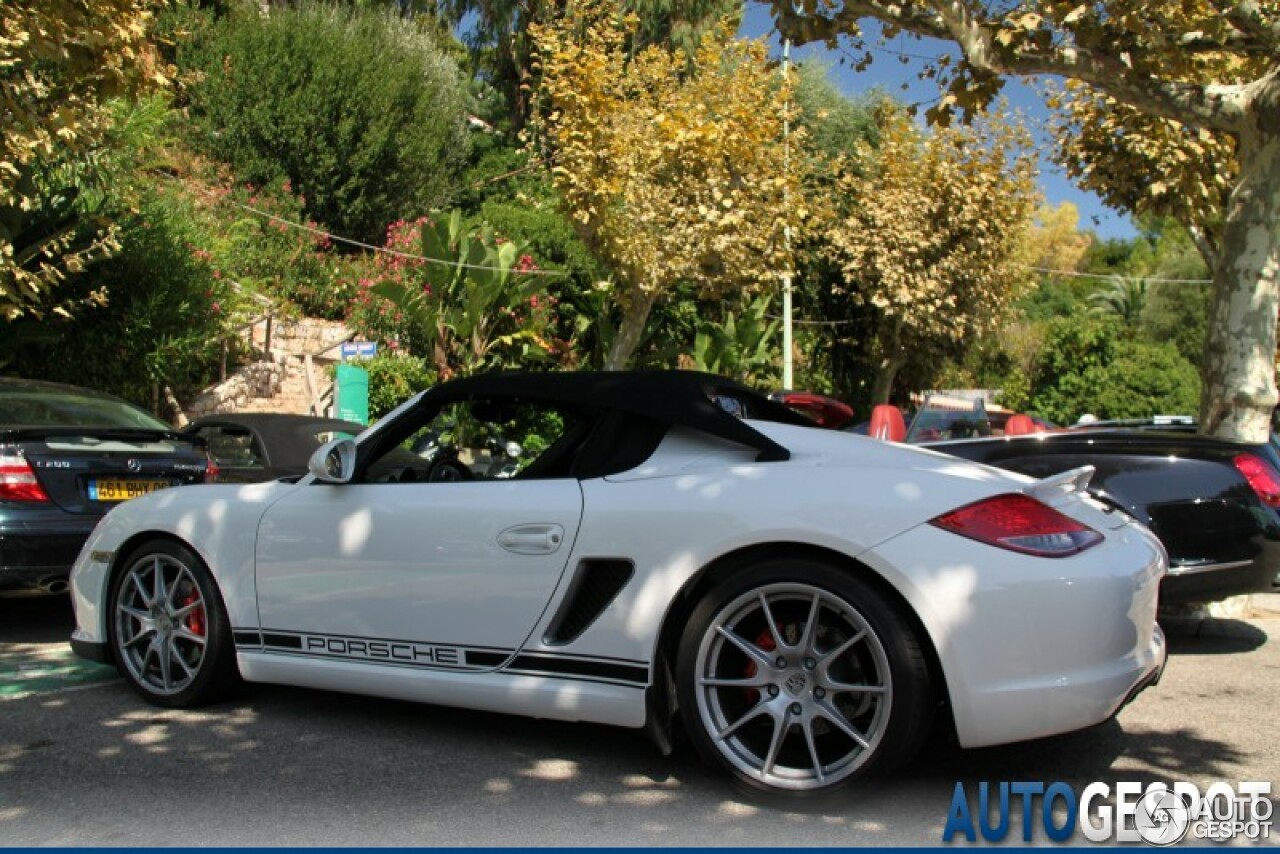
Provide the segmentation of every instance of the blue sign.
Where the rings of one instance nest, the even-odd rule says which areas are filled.
[[[375,356],[377,352],[377,342],[359,341],[357,342],[345,342],[341,344],[341,358],[344,360],[355,358],[369,358]]]

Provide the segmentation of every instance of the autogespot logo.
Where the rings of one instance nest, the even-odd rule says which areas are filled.
[[[1141,784],[1137,782],[1091,783],[1078,792],[1066,782],[1021,781],[977,784],[976,792],[957,782],[942,837],[947,843],[960,836],[973,843],[980,837],[987,842],[1004,842],[1012,833],[1026,843],[1044,839],[1055,842],[1069,842],[1077,832],[1090,842],[1105,843],[1142,841],[1154,846],[1169,846],[1189,838],[1197,842],[1224,842],[1239,839],[1256,842],[1270,839],[1273,806],[1270,782],[1246,781],[1233,784],[1217,781],[1202,793],[1196,785],[1186,782]]]

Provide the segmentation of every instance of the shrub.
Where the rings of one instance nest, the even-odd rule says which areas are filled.
[[[305,212],[333,232],[369,242],[380,242],[385,225],[403,215],[425,212],[447,201],[467,148],[464,119],[465,88],[455,64],[437,44],[435,35],[386,10],[302,3],[296,8],[274,6],[268,19],[253,13],[227,16],[178,53],[181,65],[201,73],[189,90],[193,106],[206,125],[205,140],[210,152],[230,163],[241,179],[260,185],[287,178],[306,199]]]
[[[360,276],[354,271],[368,264],[362,257],[341,255],[326,236],[288,225],[280,220],[316,227],[304,214],[305,200],[293,193],[288,179],[260,188],[245,186],[227,192],[228,199],[280,218],[276,220],[230,207],[222,208],[233,217],[224,221],[225,229],[211,244],[222,269],[242,283],[259,292],[290,303],[307,315],[334,320],[343,319],[349,304],[356,292],[355,280]]]
[[[1172,342],[1155,343],[1121,338],[1116,321],[1079,316],[1054,321],[1049,325],[1039,363],[1031,381],[1028,409],[1059,423],[1070,424],[1086,411],[1104,419],[1140,418],[1158,414],[1185,414],[1197,412],[1201,384],[1195,367],[1180,354]]]
[[[223,341],[235,322],[237,296],[224,280],[216,279],[206,253],[196,247],[190,214],[177,202],[154,193],[144,194],[136,214],[119,216],[121,249],[113,258],[100,262],[66,283],[67,292],[86,302],[93,292],[105,291],[105,305],[83,309],[73,317],[48,320],[37,328],[17,328],[12,331],[24,339],[12,366],[15,373],[90,387],[117,394],[142,405],[150,405],[153,383],[170,385],[179,398],[207,384],[218,376]]]
[[[464,226],[460,211],[437,212],[434,219],[395,223],[388,229],[387,252],[377,255],[375,275],[363,280],[347,321],[364,338],[383,341],[391,350],[404,350],[428,358],[441,380],[482,370],[528,366],[532,362],[542,362],[559,349],[546,335],[557,299],[545,293],[546,280],[536,274],[537,265],[522,245],[494,235],[486,225],[472,231]]]
[[[1105,419],[1143,418],[1158,414],[1197,415],[1201,390],[1200,376],[1194,365],[1181,355],[1175,343],[1170,342],[1155,344],[1139,341],[1126,341],[1118,345],[1115,358],[1104,370],[1096,374],[1096,407],[1091,411]]]
[[[423,360],[403,353],[380,351],[376,357],[360,360],[357,364],[367,370],[369,375],[368,393],[369,415],[371,423],[384,416],[412,395],[434,384],[435,376]]]

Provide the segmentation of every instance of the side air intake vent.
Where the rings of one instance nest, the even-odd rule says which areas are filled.
[[[634,566],[631,561],[618,559],[586,559],[579,564],[566,596],[550,625],[544,639],[545,644],[562,645],[570,643],[581,635],[609,605],[634,574]]]

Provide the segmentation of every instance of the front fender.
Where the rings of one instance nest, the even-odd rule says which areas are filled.
[[[74,565],[70,577],[72,601],[78,626],[74,637],[83,642],[102,643],[106,642],[107,596],[113,572],[136,546],[153,537],[168,537],[186,544],[206,563],[219,586],[232,626],[258,626],[254,568],[254,550],[258,525],[266,509],[298,485],[277,482],[242,485],[197,485],[166,490],[135,499],[116,507],[103,517],[87,540]]]

